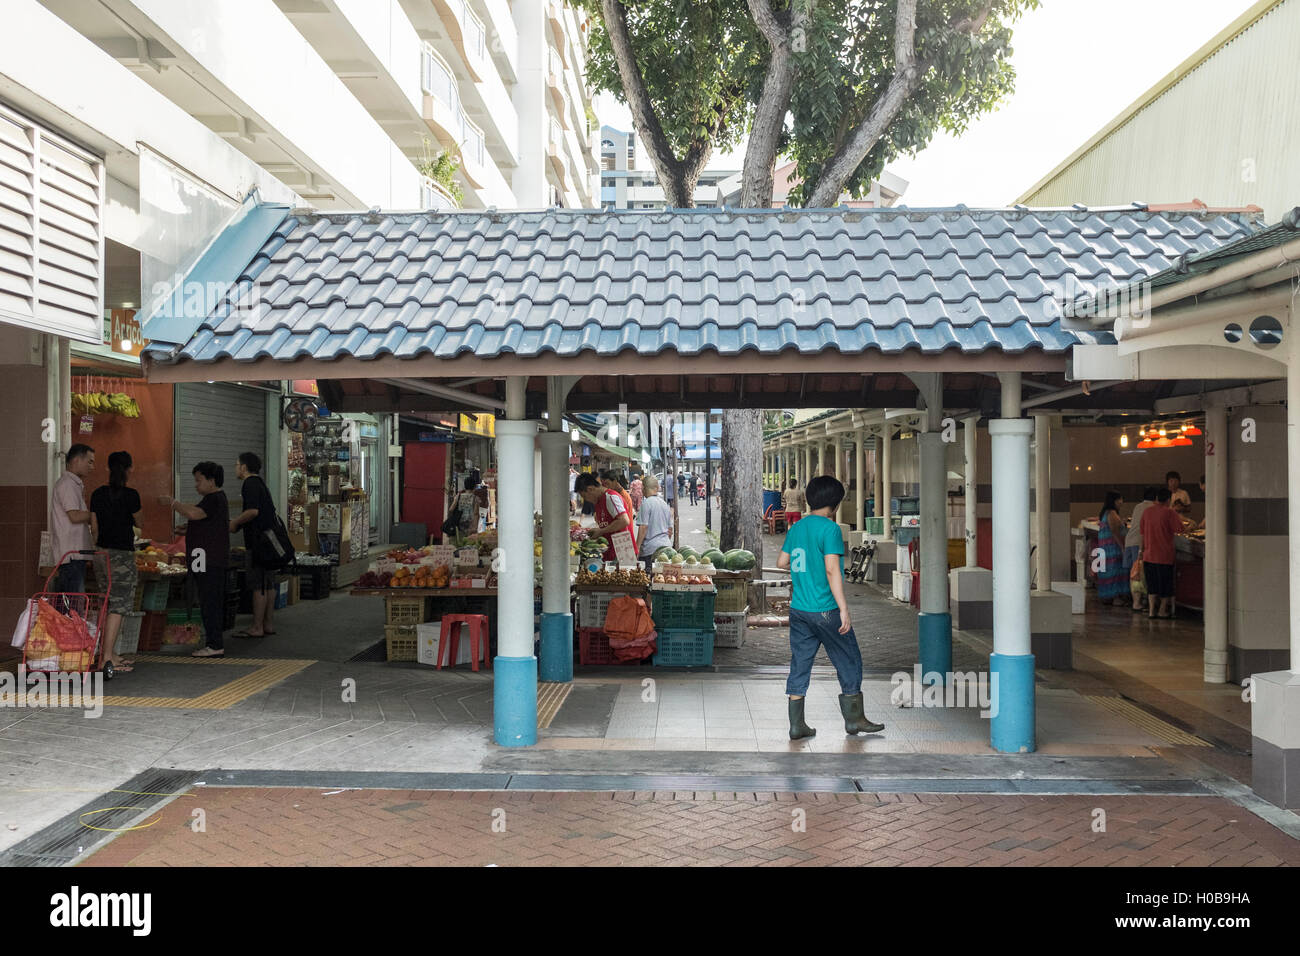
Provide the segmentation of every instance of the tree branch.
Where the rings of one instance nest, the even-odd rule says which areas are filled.
[[[660,182],[663,187],[668,205],[681,208],[693,205],[693,185],[688,191],[685,187],[682,165],[677,159],[655,112],[642,74],[637,63],[629,32],[624,3],[620,0],[601,0],[602,15],[629,108]]]
[[[865,121],[832,156],[824,166],[820,178],[808,198],[806,205],[812,208],[830,207],[836,204],[845,184],[888,129],[929,70],[932,64],[928,61],[917,63],[915,59],[916,0],[898,0],[895,34],[895,73],[885,91],[872,106]],[[978,15],[948,24],[952,31],[976,35],[982,30],[998,0],[986,0]]]
[[[774,171],[777,149],[792,95],[794,71],[792,48],[793,37],[805,35],[811,9],[816,0],[810,0],[805,4],[796,1],[791,12],[789,30],[784,27],[772,9],[770,0],[747,0],[751,15],[770,46],[771,53],[761,95],[754,114],[742,172],[741,205],[746,208],[765,208],[771,205],[774,181]]]

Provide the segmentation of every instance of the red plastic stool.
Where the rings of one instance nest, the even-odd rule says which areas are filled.
[[[450,666],[454,666],[458,655],[460,634],[463,626],[468,626],[471,645],[471,665],[474,672],[479,671],[480,646],[482,650],[482,658],[487,669],[491,669],[488,616],[476,614],[454,614],[444,616],[441,621],[437,669],[442,669],[444,661]]]

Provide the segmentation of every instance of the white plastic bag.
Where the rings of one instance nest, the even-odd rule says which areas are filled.
[[[35,602],[29,598],[12,635],[11,646],[18,648],[24,648],[32,616],[35,612]]]

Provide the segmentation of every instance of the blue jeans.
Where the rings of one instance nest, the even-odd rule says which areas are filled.
[[[801,611],[791,608],[790,615],[791,668],[786,687],[787,696],[803,696],[808,691],[811,675],[811,668],[819,647],[823,645],[836,670],[843,695],[855,695],[861,693],[863,670],[861,654],[852,628],[845,634],[838,633],[841,622],[839,609],[822,612]]]

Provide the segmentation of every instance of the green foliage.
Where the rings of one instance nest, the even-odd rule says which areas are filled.
[[[769,51],[743,0],[641,0],[626,5],[629,33],[653,109],[676,156],[680,159],[697,143],[711,142],[715,149],[725,150],[736,146],[745,131],[755,98],[759,95]],[[580,0],[575,4],[592,15],[593,28],[588,33],[588,82],[595,91],[610,92],[625,102],[621,78],[601,15],[601,0]]]
[[[709,140],[720,151],[736,146],[754,116],[771,50],[751,17],[746,0],[641,0],[627,4],[629,31],[652,104],[677,157],[695,143]],[[866,118],[894,75],[895,0],[773,0],[772,7],[786,22],[794,5],[811,5],[808,29],[792,39],[795,70],[789,118],[779,147],[782,154],[797,161],[802,184],[793,191],[788,202],[799,206],[814,188],[826,164]],[[1011,63],[1011,24],[1040,0],[998,0],[982,29],[975,35],[952,28],[963,19],[977,16],[985,0],[920,0],[914,51],[922,74],[918,87],[844,186],[855,197],[865,193],[890,159],[922,149],[940,130],[960,135],[974,118],[991,110],[1013,89],[1015,73]],[[602,19],[600,0],[578,0],[592,16],[588,78],[593,87],[623,97],[622,85]]]
[[[439,184],[459,203],[463,200],[463,189],[454,176],[461,166],[459,158],[449,151],[444,149],[434,150],[430,141],[426,136],[423,141],[422,157],[415,165],[421,174]]]

